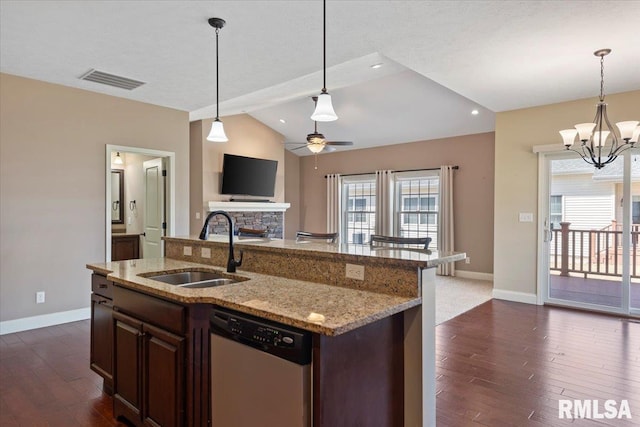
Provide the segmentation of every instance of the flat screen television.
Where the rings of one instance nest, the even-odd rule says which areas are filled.
[[[224,154],[221,193],[231,195],[253,196],[270,197],[274,197],[276,174],[278,162],[274,160],[263,159],[240,156],[228,154]]]

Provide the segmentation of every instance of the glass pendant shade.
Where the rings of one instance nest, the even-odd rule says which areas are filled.
[[[228,140],[224,130],[223,123],[219,119],[215,119],[212,123],[211,131],[210,132],[206,139],[212,142],[227,142]]]
[[[594,133],[593,138],[593,143],[594,147],[601,147],[605,145],[608,137],[609,137],[610,131],[598,131]]]
[[[325,145],[321,143],[309,143],[311,144],[307,144],[308,149],[309,149],[312,153],[317,154],[324,150]]]
[[[574,144],[575,138],[578,133],[579,132],[575,129],[565,129],[567,130],[563,130],[559,131],[563,139],[563,144],[568,147],[572,146]]]
[[[116,164],[121,165],[123,164],[123,160],[118,151],[114,159],[113,163]]]
[[[591,137],[592,132],[596,125],[595,123],[581,123],[575,125],[575,129],[577,130],[579,135],[579,139],[582,141],[588,141]]]
[[[318,97],[315,110],[311,116],[311,119],[315,121],[325,122],[338,120],[338,117],[333,108],[330,94],[326,93],[321,93]]]
[[[640,138],[640,126],[638,126],[633,133],[633,134],[630,140],[631,143],[637,143]]]
[[[629,140],[632,138],[633,134],[637,127],[640,122],[638,121],[625,121],[616,123],[616,125],[620,131],[621,139],[625,140]]]

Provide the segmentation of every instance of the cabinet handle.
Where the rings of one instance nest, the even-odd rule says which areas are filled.
[[[109,285],[103,284],[99,284],[99,288],[104,289],[106,289],[108,286]]]

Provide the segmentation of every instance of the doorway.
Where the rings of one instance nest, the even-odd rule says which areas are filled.
[[[572,153],[540,153],[539,218],[540,239],[538,268],[539,272],[539,302],[621,314],[640,315],[640,156],[629,151],[601,169],[597,169]]]
[[[106,214],[105,237],[105,258],[107,262],[118,259],[128,259],[158,257],[164,256],[163,236],[174,236],[175,230],[175,153],[134,147],[106,145],[106,180],[105,203]],[[123,178],[121,196],[122,200],[114,201],[113,180],[114,171],[120,171]],[[113,221],[113,206],[120,208],[120,221]],[[118,165],[113,163],[116,157],[120,158],[122,164]],[[147,186],[151,186],[151,190],[147,191]]]

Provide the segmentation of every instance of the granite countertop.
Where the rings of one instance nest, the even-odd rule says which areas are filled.
[[[245,238],[234,236],[234,247],[240,248],[249,247],[258,250],[277,252],[289,252],[294,253],[307,252],[314,257],[331,257],[337,254],[353,257],[371,257],[376,258],[376,262],[383,264],[408,264],[421,268],[432,268],[441,264],[463,260],[467,254],[459,252],[445,252],[434,250],[427,250],[377,247],[372,248],[368,245],[319,243],[315,241],[302,241],[298,242],[294,240],[262,238]],[[212,234],[207,241],[200,240],[197,236],[183,237],[164,237],[165,240],[181,241],[188,243],[202,244],[206,242],[218,243],[228,245],[228,235],[220,235]]]
[[[230,275],[246,281],[209,288],[183,288],[143,277],[151,273],[158,273],[194,270],[219,272],[224,275],[228,275],[223,268],[166,258],[156,258],[87,264],[87,268],[99,273],[107,275],[108,279],[122,286],[183,303],[199,303],[214,304],[318,333],[331,336],[341,334],[421,304],[421,298],[404,297],[327,285],[242,271]]]

